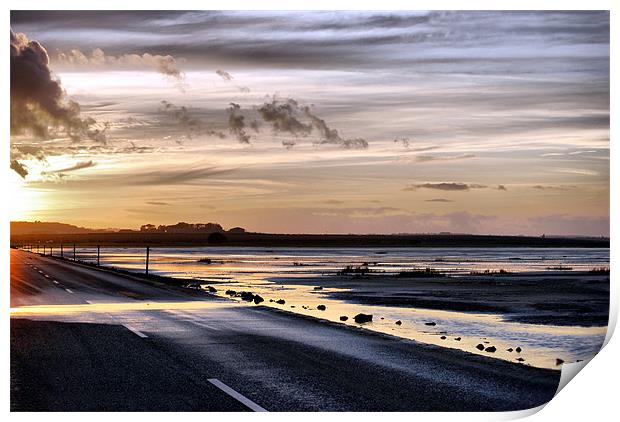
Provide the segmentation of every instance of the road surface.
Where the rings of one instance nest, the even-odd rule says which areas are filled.
[[[560,371],[539,369],[437,347],[425,346],[409,341],[287,313],[251,304],[244,304],[177,288],[143,282],[114,273],[18,250],[11,249],[11,409],[15,411],[312,411],[404,411],[521,410],[541,405],[553,397],[559,381]]]

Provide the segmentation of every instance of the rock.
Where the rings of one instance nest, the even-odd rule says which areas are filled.
[[[483,341],[484,344],[488,344],[491,342],[487,341]]]
[[[495,350],[497,350],[495,346],[490,346],[485,349],[486,352],[493,353],[497,351]]]
[[[217,292],[217,288],[216,290],[215,288],[211,286],[207,286],[207,290],[211,293],[215,293]]]
[[[384,320],[384,317],[380,317],[381,320]]]
[[[556,361],[556,365],[558,366],[563,364],[564,362],[564,360],[559,358],[557,358]]]
[[[317,308],[319,310],[324,311],[326,310],[326,306],[324,305],[318,305]]]
[[[273,299],[269,299],[269,302],[274,302],[274,300]]]
[[[295,306],[293,305],[291,305],[291,308],[295,308]]]
[[[354,317],[355,322],[359,324],[370,322],[372,322],[373,316],[369,314],[365,314],[361,313]]]
[[[395,324],[400,326],[401,324],[402,326],[402,322],[403,321],[399,320],[395,322]]]
[[[519,347],[516,347],[515,351],[518,353],[519,353],[523,350]]]
[[[245,292],[245,291],[240,293],[240,296],[242,300],[251,302],[252,301],[254,300],[254,294],[250,292]]]
[[[234,296],[238,293],[234,290],[226,290],[226,295],[233,296]]]
[[[453,339],[456,341],[461,341],[461,337],[457,337]]]
[[[321,290],[324,288],[321,286],[316,286],[315,285],[314,290]]]
[[[508,348],[507,351],[509,352],[513,352],[513,348]]]
[[[440,339],[445,340],[446,338],[446,336],[441,336]]]
[[[485,348],[483,344],[478,344],[476,347],[477,349],[482,351]]]
[[[428,322],[426,323],[425,324],[425,325],[430,326],[436,326],[436,323],[434,322]]]
[[[348,316],[340,316],[340,321],[346,321],[348,320]]]
[[[282,305],[286,303],[284,299],[280,299],[275,302],[278,304],[282,304]]]
[[[520,357],[516,359],[517,361],[522,362],[526,360],[524,359]]]
[[[260,295],[256,294],[256,296],[255,294],[253,300],[255,304],[258,304],[264,301],[264,300]]]

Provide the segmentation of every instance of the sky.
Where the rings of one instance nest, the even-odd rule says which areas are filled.
[[[12,11],[11,16],[11,219],[16,220],[60,221],[93,228],[136,228],[145,223],[218,222],[226,228],[241,226],[251,231],[289,233],[431,233],[609,235],[609,12],[406,11],[388,12],[284,12]]]

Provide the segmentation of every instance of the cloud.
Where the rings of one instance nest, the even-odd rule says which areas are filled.
[[[249,144],[251,136],[246,133],[245,128],[245,117],[239,113],[241,106],[235,103],[230,103],[230,107],[226,109],[229,115],[229,121],[228,121],[230,133],[234,135],[239,142],[245,144]]]
[[[487,185],[475,184],[470,184],[458,182],[442,182],[440,183],[432,183],[414,184],[406,186],[403,190],[408,191],[412,191],[423,188],[426,189],[431,189],[447,191],[467,191],[471,189],[480,189],[487,188]]]
[[[434,199],[429,199],[424,202],[434,202],[447,203],[454,202],[454,201],[447,199],[441,198],[438,198]]]
[[[27,174],[28,176],[28,171],[26,167],[22,164],[16,160],[15,161],[14,159],[10,161],[10,168],[13,170],[23,178],[25,178]]]
[[[577,188],[577,186],[573,185],[533,185],[532,187],[533,189],[542,190],[550,190],[563,191],[572,190]]]
[[[185,132],[185,136],[191,139],[194,136],[205,134],[221,138],[225,138],[226,136],[223,132],[207,129],[200,120],[191,115],[189,109],[185,106],[177,106],[166,100],[162,100],[160,111],[164,113],[169,118],[174,121],[175,124]]]
[[[274,96],[270,102],[266,102],[256,109],[262,120],[269,124],[275,132],[291,134],[296,137],[304,137],[310,135],[313,131],[317,131],[320,139],[316,144],[330,144],[339,146],[346,149],[364,149],[368,147],[368,142],[362,138],[343,138],[339,135],[338,130],[332,128],[321,118],[314,113],[311,107],[306,105],[302,106],[294,99],[279,100]],[[286,148],[291,148],[297,143],[292,140],[285,140],[283,144]],[[304,123],[303,118],[307,119]]]
[[[61,175],[68,172],[79,170],[87,168],[93,167],[97,164],[90,160],[89,161],[79,162],[72,166],[60,169],[42,172],[41,174],[46,175],[58,174]]]
[[[469,153],[468,154],[464,154],[449,156],[425,155],[418,155],[415,157],[415,161],[420,163],[424,162],[437,161],[449,161],[467,159],[477,157],[473,154]]]
[[[297,115],[299,108],[297,101],[293,99],[288,99],[284,101],[279,101],[274,98],[271,102],[268,102],[257,108],[257,112],[264,121],[272,125],[273,131],[290,133],[296,136],[303,135],[308,135],[312,130],[312,125],[303,123],[298,119]]]
[[[231,81],[233,78],[231,74],[225,71],[219,69],[214,72],[219,75],[223,80],[227,81]]]
[[[59,52],[57,56],[58,63],[75,66],[115,66],[129,68],[149,67],[164,75],[172,78],[179,82],[184,81],[184,73],[179,70],[177,59],[170,55],[162,55],[146,53],[142,54],[124,54],[116,56],[106,54],[101,48],[96,48],[88,55],[77,49],[73,49],[67,52]]]
[[[28,133],[40,138],[50,138],[50,129],[59,129],[73,140],[78,140],[85,137],[93,139],[99,142],[106,142],[99,129],[91,130],[91,126],[97,123],[91,118],[81,118],[79,103],[67,99],[59,81],[53,77],[49,64],[49,57],[45,48],[36,41],[30,40],[23,33],[14,33],[11,29],[10,38],[10,78],[11,100],[11,135],[17,135]]]

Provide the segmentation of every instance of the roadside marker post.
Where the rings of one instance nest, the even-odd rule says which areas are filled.
[[[100,264],[100,245],[97,245],[97,265],[99,268]]]
[[[145,271],[145,275],[148,276],[149,272],[149,260],[150,248],[148,245],[146,248],[146,254]]]

